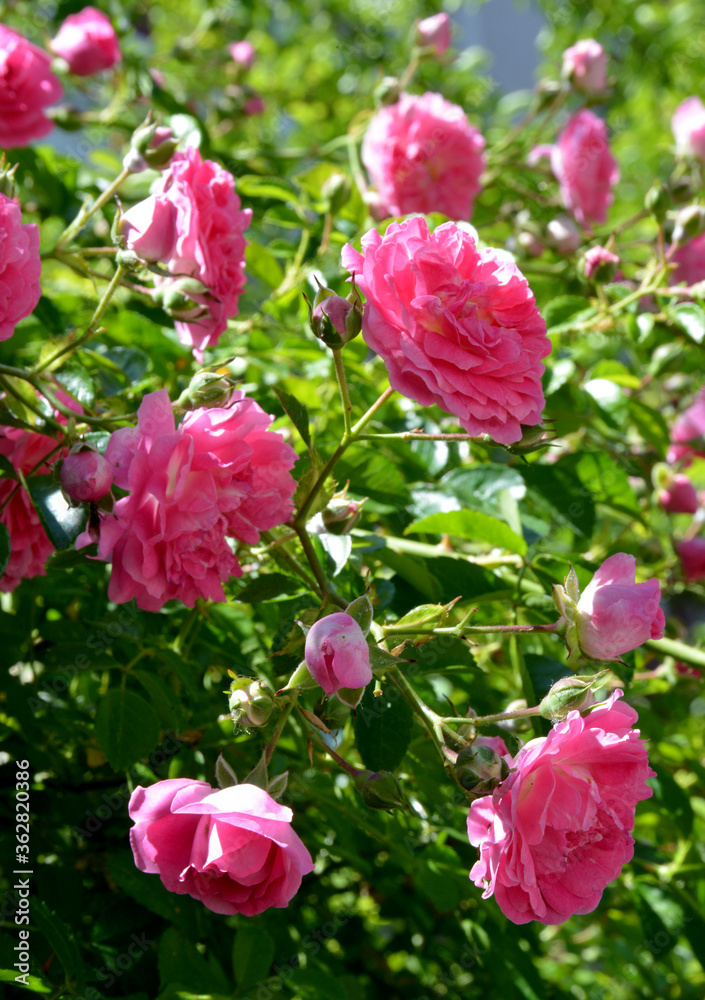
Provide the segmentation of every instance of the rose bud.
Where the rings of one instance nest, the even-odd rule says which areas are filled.
[[[496,746],[489,745],[480,737],[470,745],[461,750],[455,763],[455,772],[460,785],[465,789],[479,796],[490,793],[507,777],[509,772],[507,763],[503,760]],[[495,738],[498,744],[504,745],[502,738]],[[503,753],[507,753],[506,746]]]
[[[362,696],[362,691],[372,679],[369,649],[363,630],[354,618],[344,612],[338,612],[317,621],[307,633],[305,647],[305,661],[311,675],[329,696],[337,691],[340,699],[352,707],[356,706]],[[354,696],[359,694],[358,698],[353,702]]]
[[[613,660],[649,640],[662,638],[666,619],[660,605],[660,584],[654,579],[636,584],[636,560],[634,556],[618,552],[604,561],[577,602],[574,631],[569,627],[565,636],[572,653],[577,650],[592,660]]]
[[[596,41],[592,39],[585,39],[579,41],[573,46],[565,50],[563,54],[563,75],[573,86],[576,90],[595,93],[605,90],[607,82],[606,78],[607,56],[602,46]]]
[[[178,404],[185,409],[196,409],[200,407],[220,407],[225,406],[229,399],[235,384],[234,380],[226,373],[206,371],[199,371],[191,379],[189,385],[179,398]]]
[[[364,801],[371,809],[390,810],[396,808],[408,809],[408,806],[398,779],[390,772],[386,771],[375,772],[363,771],[356,776],[356,785]]]
[[[147,121],[136,130],[132,137],[130,149],[123,160],[123,167],[133,173],[137,173],[150,168],[162,168],[168,165],[179,143],[179,139],[174,136],[170,128],[150,122],[149,117]]]
[[[675,544],[675,549],[681,563],[681,567],[686,582],[691,583],[705,578],[705,537],[699,536]]]
[[[158,196],[152,196],[139,203],[122,215],[117,227],[119,236],[123,237],[126,248],[142,260],[153,263],[168,261],[175,248],[177,236],[177,209],[172,201]]]
[[[333,349],[341,347],[359,334],[362,328],[362,309],[359,294],[353,283],[353,289],[348,297],[344,298],[325,288],[320,288],[314,301],[310,317],[311,326],[315,336]]]
[[[91,445],[81,443],[73,446],[61,467],[60,478],[61,489],[69,500],[78,503],[99,501],[110,491],[113,480],[113,465]]]
[[[321,516],[326,532],[341,535],[347,534],[355,525],[359,521],[362,504],[351,500],[337,500],[333,497],[326,509],[322,512]]]
[[[654,466],[652,476],[657,492],[658,503],[669,513],[683,513],[694,514],[698,509],[698,498],[694,485],[688,476],[682,473],[672,473],[668,467],[663,465]]]
[[[596,246],[587,250],[583,258],[583,272],[586,279],[601,282],[608,282],[614,277],[619,261],[619,257],[601,246]]]
[[[440,56],[449,48],[451,39],[451,21],[447,13],[442,12],[419,21],[416,27],[416,43],[419,47],[431,50],[431,55]]]
[[[246,728],[264,726],[268,721],[272,713],[275,701],[272,692],[259,680],[253,680],[247,677],[243,677],[234,679],[231,684],[229,698],[229,707],[233,723]]]
[[[705,229],[705,210],[699,205],[695,204],[686,206],[678,211],[676,217],[672,237],[674,243],[682,243],[685,239],[696,237],[703,233]]]
[[[599,687],[602,683],[602,678],[609,672],[605,670],[594,675],[590,675],[565,677],[554,683],[548,693],[541,701],[539,706],[541,716],[553,722],[557,722],[566,718],[569,712],[574,710],[581,712],[591,707],[595,702],[592,692],[595,687]]]
[[[108,17],[98,9],[89,6],[77,13],[68,16],[62,24],[57,35],[49,44],[49,49],[67,62],[71,74],[79,76],[89,76],[111,67],[120,61],[122,57],[117,36]]]

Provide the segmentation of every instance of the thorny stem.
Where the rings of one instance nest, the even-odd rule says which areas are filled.
[[[306,717],[298,706],[296,706],[297,710],[311,735],[314,736],[319,744],[332,759],[344,770],[354,778],[363,772],[351,765],[341,756],[329,746],[318,731]]]
[[[444,717],[439,720],[445,724],[453,724],[462,723],[466,725],[479,726],[494,724],[502,721],[539,715],[540,711],[539,705],[535,707],[517,710],[512,712],[508,712],[478,717]]]
[[[466,635],[475,634],[513,633],[526,632],[559,632],[564,622],[560,620],[550,624],[526,625],[462,625],[429,629],[421,627],[408,627],[402,624],[393,624],[382,627],[386,635],[396,633],[407,635],[448,635],[461,637]]]

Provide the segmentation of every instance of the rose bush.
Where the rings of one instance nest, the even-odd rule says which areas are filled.
[[[264,790],[248,783],[217,790],[204,782],[187,779],[172,779],[159,782],[147,788],[137,787],[130,798],[129,813],[135,825],[129,833],[136,866],[144,872],[159,874],[162,882],[169,891],[192,896],[216,913],[252,916],[272,907],[286,907],[301,885],[303,875],[310,873],[314,866],[309,853],[291,826],[292,810],[280,805]]]
[[[419,96],[403,93],[397,103],[380,109],[370,123],[362,143],[361,158],[377,191],[371,196],[373,206],[379,217],[402,215],[418,212],[440,212],[456,220],[470,219],[474,199],[481,189],[480,177],[485,165],[483,154],[485,140],[476,128],[470,124],[463,109],[446,101],[440,94],[429,93]]]
[[[632,830],[636,804],[652,795],[646,779],[653,775],[639,731],[632,728],[638,714],[621,699],[622,691],[615,691],[606,702],[594,708],[585,718],[574,710],[546,736],[529,741],[513,759],[510,776],[491,794],[472,803],[467,823],[470,842],[480,850],[480,857],[469,874],[476,885],[484,888],[483,899],[493,895],[504,915],[518,925],[535,919],[544,924],[560,923],[575,914],[589,913],[597,907],[605,887],[616,878],[633,854]]]
[[[363,319],[363,338],[384,360],[392,387],[425,407],[434,404],[455,415],[468,434],[486,434],[506,445],[521,439],[523,425],[539,424],[544,403],[541,385],[542,360],[552,349],[528,283],[506,253],[489,248],[478,250],[473,236],[449,222],[431,233],[424,219],[416,218],[390,225],[383,237],[374,229],[362,237],[363,254],[346,245],[341,260],[367,298]]]

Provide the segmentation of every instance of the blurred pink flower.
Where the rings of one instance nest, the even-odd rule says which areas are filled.
[[[469,435],[488,434],[503,445],[522,439],[522,425],[539,424],[544,403],[541,379],[544,367],[541,361],[551,350],[545,326],[528,283],[506,252],[490,248],[478,250],[473,238],[460,227],[448,222],[431,233],[424,219],[417,217],[389,226],[383,238],[375,229],[362,236],[362,255],[346,244],[342,252],[342,265],[355,274],[357,286],[367,297],[363,318],[363,338],[383,359],[393,388],[424,406],[436,405],[454,415]]]
[[[669,275],[669,285],[685,284],[689,286],[705,280],[705,233],[689,240],[677,248],[670,256],[670,262],[678,265]]]
[[[297,456],[280,434],[267,430],[272,420],[253,400],[236,390],[226,407],[200,408],[188,413],[177,429],[166,389],[145,395],[139,409],[137,426],[122,428],[112,434],[105,456],[114,465],[114,484],[130,493],[115,504],[114,513],[102,519],[97,557],[113,561],[108,597],[119,604],[136,597],[139,608],[157,612],[167,600],[178,599],[191,608],[198,597],[224,602],[223,582],[243,572],[225,536],[253,545],[259,541],[260,533],[286,521],[292,511],[291,498],[296,484],[289,473]],[[76,541],[79,548],[92,540],[86,532]]]
[[[53,121],[45,116],[43,108],[58,101],[63,96],[63,88],[50,69],[51,57],[18,33],[0,23],[0,148],[7,149],[29,145],[32,140],[46,136],[54,127]]]
[[[686,154],[705,161],[705,106],[699,97],[691,96],[682,102],[673,114],[671,124],[676,143],[676,150],[678,154]]]
[[[184,778],[162,780],[146,788],[137,785],[129,801],[129,814],[135,825],[130,831],[130,841],[136,866],[141,871],[158,874],[167,890],[179,894],[188,894],[216,913],[252,916],[272,907],[285,908],[301,885],[302,877],[315,868],[309,852],[291,826],[293,815],[291,809],[278,803],[263,789],[247,783],[216,790],[205,782]]]
[[[419,21],[416,28],[416,44],[425,48],[432,48],[434,56],[440,56],[449,48],[451,40],[451,20],[447,13],[442,12]]]
[[[671,429],[671,443],[666,456],[668,462],[683,461],[687,466],[695,456],[705,457],[705,388],[702,388],[694,401],[684,412],[677,417]]]
[[[528,742],[513,759],[510,776],[491,794],[472,803],[467,822],[469,842],[480,849],[480,857],[469,874],[475,885],[484,888],[483,899],[494,895],[502,913],[517,925],[536,920],[544,924],[559,924],[573,915],[593,912],[606,886],[620,875],[623,865],[632,859],[634,842],[630,832],[634,824],[636,803],[653,795],[646,779],[653,775],[639,731],[632,728],[638,714],[629,706],[619,701],[623,692],[617,691],[583,718],[574,710],[547,735]]]
[[[94,7],[88,6],[77,13],[68,16],[62,24],[56,36],[50,43],[49,47],[57,55],[65,60],[71,73],[78,76],[89,76],[111,67],[121,61],[122,56],[117,36],[109,18],[102,12]]]
[[[559,182],[563,205],[572,212],[579,223],[587,229],[591,222],[605,222],[607,210],[613,199],[612,189],[619,179],[619,171],[617,163],[609,149],[606,125],[593,112],[584,109],[570,119],[555,145],[543,145],[535,147],[530,153],[529,164],[533,166],[542,156],[550,157],[552,171]]]
[[[576,89],[586,92],[598,93],[606,88],[607,82],[606,74],[607,66],[607,56],[602,46],[593,39],[583,39],[563,52],[563,74],[573,85]]]
[[[656,578],[636,584],[636,560],[634,556],[618,552],[605,560],[581,595],[577,605],[578,613],[576,621],[580,648],[585,655],[595,660],[611,660],[651,639],[662,638],[666,619],[660,605],[660,586]]]
[[[600,270],[609,271],[613,274],[616,267],[619,263],[619,257],[602,246],[595,246],[587,250],[584,256],[584,275],[589,280],[596,276]]]
[[[18,322],[32,313],[42,295],[40,285],[41,263],[39,253],[39,230],[35,224],[23,224],[20,207],[17,201],[0,194],[0,341],[11,337]]]
[[[176,329],[182,342],[192,347],[196,359],[202,360],[204,349],[217,343],[229,319],[237,315],[239,297],[245,286],[245,231],[249,226],[252,214],[251,209],[242,209],[232,175],[212,160],[203,161],[197,148],[189,147],[184,151],[175,153],[168,167],[154,185],[151,193],[158,199],[171,201],[176,209],[176,244],[166,266],[173,276],[187,275],[197,278],[209,291],[200,296],[193,295],[195,306],[192,317],[175,321]],[[154,283],[160,286],[169,283],[172,279],[156,277]],[[147,229],[142,235],[147,240]]]
[[[705,578],[705,537],[698,536],[680,542],[675,545],[675,549],[680,561],[685,580],[690,583],[698,581]]]
[[[468,220],[472,211],[474,199],[481,189],[480,176],[486,164],[482,153],[486,142],[477,129],[470,124],[462,108],[448,102],[439,94],[429,93],[419,96],[403,93],[397,103],[380,109],[371,121],[363,141],[361,155],[372,182],[377,188],[374,205],[380,216],[396,216],[414,213],[440,212],[456,220]]]
[[[658,502],[665,510],[671,513],[686,513],[695,514],[698,508],[698,497],[694,486],[689,477],[681,473],[677,473],[666,487],[658,492]]]
[[[232,60],[244,69],[250,69],[256,60],[256,53],[253,45],[250,41],[243,40],[229,44],[228,49]]]

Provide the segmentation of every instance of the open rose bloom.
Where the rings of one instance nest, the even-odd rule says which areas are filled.
[[[41,263],[39,253],[39,230],[35,224],[22,224],[21,210],[17,202],[0,193],[0,341],[11,337],[18,322],[32,313],[41,295],[40,283]]]
[[[476,128],[470,124],[463,109],[445,100],[441,95],[430,92],[420,96],[403,93],[397,103],[380,109],[372,119],[362,144],[361,157],[372,182],[377,189],[373,206],[379,217],[404,215],[414,213],[440,212],[455,220],[467,220],[471,217],[474,199],[481,189],[480,177],[485,165],[483,154],[485,140]]]
[[[26,146],[33,140],[47,135],[55,125],[43,112],[46,107],[58,101],[63,96],[63,89],[57,78],[50,69],[51,59],[50,55],[31,43],[20,34],[0,23],[0,149]]]
[[[237,390],[225,408],[194,409],[177,428],[166,389],[148,394],[139,406],[137,426],[113,432],[104,457],[114,466],[114,484],[129,492],[101,522],[97,557],[113,562],[108,597],[118,604],[136,598],[139,608],[157,612],[166,601],[177,598],[191,608],[199,596],[218,601],[226,600],[222,585],[232,576],[242,576],[242,569],[227,540],[227,535],[252,545],[259,541],[260,533],[282,523],[290,516],[295,483],[289,471],[297,458],[294,451],[277,433],[267,430],[272,419],[253,401]],[[86,532],[77,541],[78,548],[93,541]]]
[[[547,735],[527,743],[511,762],[511,775],[491,794],[472,803],[467,823],[470,842],[480,850],[480,857],[469,874],[475,885],[484,888],[483,899],[493,895],[503,913],[517,925],[536,920],[545,924],[559,924],[575,914],[587,914],[596,908],[607,885],[619,876],[623,866],[633,857],[633,829],[636,804],[653,794],[646,780],[653,775],[639,731],[632,728],[638,714],[620,699],[622,692],[618,690],[584,717],[574,710]]]
[[[251,784],[242,784],[216,791],[205,782],[188,779],[168,779],[146,788],[138,786],[130,797],[129,814],[135,825],[129,833],[136,866],[144,872],[159,874],[164,885],[171,892],[190,895],[216,913],[252,916],[272,907],[286,907],[301,885],[303,875],[310,873],[314,867],[309,852],[291,826],[292,810],[276,802],[267,792]]]
[[[544,403],[541,379],[544,368],[541,360],[552,348],[528,283],[506,252],[490,248],[479,250],[469,233],[449,222],[430,232],[424,219],[418,217],[390,225],[383,238],[375,229],[362,236],[362,254],[347,245],[342,249],[342,265],[355,274],[356,285],[366,296],[362,333],[367,344],[383,358],[393,388],[424,406],[436,404],[454,416],[469,435],[487,434],[504,445],[521,439],[523,425],[539,424]]]
[[[102,11],[90,6],[77,13],[68,16],[62,24],[57,35],[50,43],[51,50],[67,62],[71,73],[80,76],[89,76],[111,67],[121,61],[122,55],[115,31],[108,17]]]
[[[620,177],[617,163],[610,151],[605,123],[592,112],[584,108],[569,120],[555,145],[543,145],[533,148],[528,163],[534,163],[543,156],[550,156],[551,168],[560,186],[561,197],[565,207],[572,212],[579,224],[588,229],[591,222],[606,222],[607,209],[613,202],[613,189]]]

